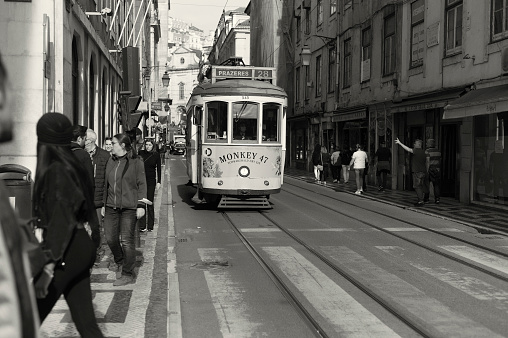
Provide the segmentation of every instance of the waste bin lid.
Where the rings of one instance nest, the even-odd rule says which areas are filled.
[[[23,166],[16,164],[5,164],[0,166],[0,179],[7,180],[14,180],[31,181],[31,171],[27,168]]]

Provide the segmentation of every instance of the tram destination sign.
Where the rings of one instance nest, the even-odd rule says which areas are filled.
[[[215,74],[215,78],[228,79],[249,79],[268,80],[273,79],[274,72],[273,68],[261,67],[249,67],[251,68],[243,67],[223,67],[217,66],[212,68]]]

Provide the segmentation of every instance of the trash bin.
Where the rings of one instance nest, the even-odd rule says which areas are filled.
[[[23,166],[15,164],[6,164],[0,166],[0,179],[2,179],[9,193],[9,197],[11,204],[15,209],[20,217],[23,219],[28,219],[32,218],[32,186],[33,182],[31,178],[31,171],[27,168]]]

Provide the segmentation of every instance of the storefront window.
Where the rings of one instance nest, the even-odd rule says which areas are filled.
[[[475,117],[474,122],[475,129],[474,134],[473,186],[473,200],[498,204],[508,204],[508,171],[503,170],[508,167],[508,155],[506,149],[506,142],[505,137],[508,127],[508,112]]]

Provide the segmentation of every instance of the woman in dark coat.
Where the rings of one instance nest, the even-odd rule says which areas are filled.
[[[69,307],[74,322],[78,331],[82,337],[103,337],[96,320],[94,313],[90,283],[90,269],[93,265],[99,237],[94,235],[94,243],[89,236],[86,227],[91,226],[93,235],[98,233],[98,222],[93,199],[93,185],[83,167],[71,151],[72,125],[68,118],[59,113],[46,113],[37,122],[37,134],[38,138],[36,179],[34,189],[34,210],[39,222],[39,226],[44,228],[42,245],[46,260],[43,270],[35,279],[35,290],[41,323],[46,318],[59,298],[63,294]]]
[[[321,156],[321,146],[320,144],[316,144],[312,155],[312,162],[314,166],[314,171],[315,179],[316,181],[320,181],[320,177],[321,175],[320,171],[317,166],[319,165],[323,165],[322,159]]]
[[[143,216],[140,220],[140,230],[143,232],[148,231],[152,231],[154,227],[154,208],[153,204],[155,195],[155,190],[159,190],[161,183],[161,157],[155,149],[154,142],[152,139],[145,140],[144,150],[139,151],[139,155],[142,157],[144,164],[147,187],[147,199],[153,203],[148,205],[147,204],[148,215]]]

